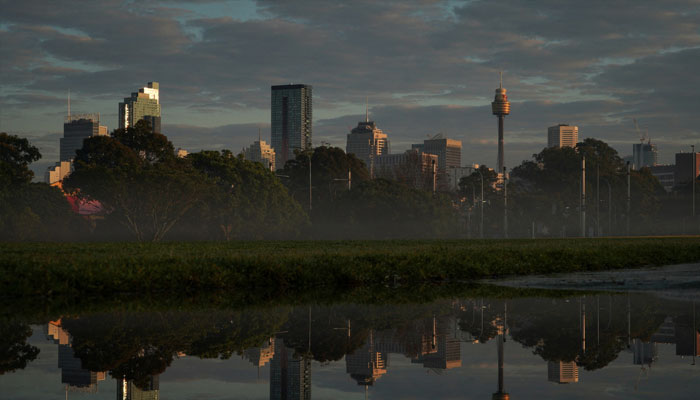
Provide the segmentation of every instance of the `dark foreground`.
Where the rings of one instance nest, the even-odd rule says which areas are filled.
[[[306,241],[211,243],[207,242],[129,243],[0,243],[0,296],[10,300],[28,296],[72,298],[121,294],[156,295],[167,293],[183,295],[235,292],[248,297],[246,304],[259,297],[295,296],[312,291],[323,291],[334,294],[364,288],[391,286],[412,286],[446,282],[451,284],[489,277],[560,272],[593,271],[695,262],[700,261],[700,237],[666,237],[662,238],[639,238],[437,241]]]

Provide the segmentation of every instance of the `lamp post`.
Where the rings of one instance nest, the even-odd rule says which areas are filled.
[[[586,203],[586,177],[585,156],[583,156],[581,163],[581,187],[580,192],[581,196],[580,201],[580,220],[581,236],[586,238],[586,209],[585,211]]]
[[[309,212],[311,212],[312,208],[312,187],[311,168],[311,151],[308,152],[309,170]]]
[[[627,193],[626,216],[626,235],[629,236],[630,234],[630,218],[631,200],[631,196],[630,173],[630,163],[628,160],[627,165]]]
[[[600,171],[599,164],[596,164],[596,170],[597,174],[596,175],[596,233],[599,238],[601,236],[600,231]]]
[[[612,206],[611,185],[609,180],[607,179],[604,180],[608,187],[608,235],[609,237],[612,233]]]
[[[503,225],[504,233],[504,238],[508,238],[508,226],[507,205],[507,178],[506,173],[507,169],[504,165],[503,170],[503,178],[504,200],[504,227]]]
[[[692,153],[693,154],[692,171],[691,178],[692,176],[692,215],[695,219],[696,214],[695,197],[695,182],[697,178],[696,173],[696,160],[695,145],[691,145]]]
[[[484,239],[484,228],[483,230],[484,222],[484,211],[483,207],[484,203],[484,182],[483,175],[479,168],[471,166],[465,168],[467,168],[478,173],[480,177],[481,183],[481,188],[480,211],[480,238]]]

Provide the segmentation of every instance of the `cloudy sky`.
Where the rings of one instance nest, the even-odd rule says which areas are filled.
[[[512,106],[506,121],[506,163],[510,168],[545,147],[547,127],[561,122],[579,125],[580,137],[596,137],[612,144],[624,157],[639,140],[631,119],[636,118],[659,148],[659,161],[672,164],[675,153],[700,143],[700,0],[564,1],[559,0],[501,1],[411,0],[306,1],[110,0],[63,1],[0,0],[0,130],[29,137],[43,150],[43,164],[56,161],[69,89],[74,112],[100,112],[102,124],[115,129],[119,101],[151,80],[160,82],[164,133],[178,146],[189,150],[230,148],[236,151],[256,139],[259,126],[269,141],[271,84],[308,83],[314,87],[314,145],[327,142],[344,148],[347,131],[364,117],[365,99],[369,98],[371,118],[389,135],[393,153],[438,132],[463,141],[463,163],[496,164],[497,120],[489,111],[501,69]]]

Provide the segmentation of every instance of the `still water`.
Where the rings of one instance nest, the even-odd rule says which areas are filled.
[[[5,399],[486,399],[612,398],[627,399],[700,399],[700,365],[694,365],[700,346],[699,322],[695,302],[646,294],[568,293],[551,297],[495,298],[470,297],[439,300],[425,304],[315,304],[227,309],[202,309],[134,311],[113,307],[106,311],[85,311],[30,321],[11,315],[3,317],[0,341],[0,398]]]

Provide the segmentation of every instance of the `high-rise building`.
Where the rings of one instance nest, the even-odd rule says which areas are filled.
[[[48,167],[45,173],[44,180],[48,185],[53,185],[63,180],[67,176],[71,173],[72,163],[71,161],[62,161],[55,163],[55,165]]]
[[[246,159],[255,162],[259,162],[263,164],[266,168],[272,171],[275,171],[275,150],[268,144],[260,139],[255,142],[249,147],[244,149],[243,153]]]
[[[692,182],[692,179],[697,178],[700,173],[700,152],[693,153],[691,152],[687,153],[676,153],[675,158],[675,167],[674,180],[676,185],[680,185]]]
[[[139,91],[131,94],[131,97],[124,98],[124,101],[119,103],[119,129],[125,129],[134,125],[141,120],[145,120],[149,122],[154,132],[161,132],[161,106],[159,102],[159,82],[148,82],[147,86],[139,89]]]
[[[371,176],[374,176],[374,160],[379,156],[389,154],[389,141],[387,136],[382,130],[377,127],[374,121],[369,121],[367,114],[365,122],[359,122],[357,126],[351,130],[351,133],[347,135],[346,154],[355,154],[359,159],[364,161]]]
[[[575,362],[554,362],[550,361],[548,364],[548,380],[552,382],[560,383],[561,384],[574,383],[578,382],[578,368]]]
[[[419,188],[428,186],[432,179],[433,174],[431,172],[434,164],[437,169],[438,156],[433,154],[425,153],[420,153],[415,150],[408,150],[403,153],[382,155],[377,157],[374,161],[375,176],[381,177],[387,179],[399,180]]]
[[[274,343],[275,339],[271,338],[270,340],[265,342],[262,347],[257,347],[246,349],[243,354],[244,358],[249,360],[252,364],[258,367],[262,367],[274,357]]]
[[[303,84],[291,84],[271,86],[271,143],[276,153],[276,167],[282,169],[287,161],[295,158],[294,151],[310,149],[312,141],[312,86]]]
[[[639,170],[644,167],[651,167],[657,165],[657,146],[650,142],[645,143],[633,144],[633,162],[632,162],[634,170]]]
[[[461,166],[461,156],[462,142],[457,140],[450,139],[445,137],[441,134],[438,134],[429,139],[424,140],[423,144],[416,144],[412,145],[412,149],[421,152],[437,155],[438,157],[438,170],[444,172],[449,168],[456,168]]]
[[[660,183],[667,192],[671,192],[675,184],[675,175],[674,177],[675,169],[675,165],[657,165],[650,167],[652,175],[658,179]]]
[[[133,380],[121,379],[116,379],[117,385],[117,399],[130,400],[159,400],[159,376],[151,376],[146,382],[145,386],[138,386]]]
[[[565,124],[560,124],[548,128],[548,147],[575,147],[578,142],[578,127]]]
[[[99,114],[73,114],[66,117],[64,124],[64,133],[62,138],[60,138],[60,161],[69,161],[75,158],[77,150],[82,148],[84,139],[94,136],[103,135],[107,135],[107,127],[100,126],[100,118]]]
[[[510,112],[510,105],[506,93],[506,89],[502,87],[502,73],[501,75],[499,88],[495,90],[495,97],[492,103],[492,114],[498,116],[498,160],[497,158],[498,174],[502,173],[505,161],[504,158],[504,119]]]

